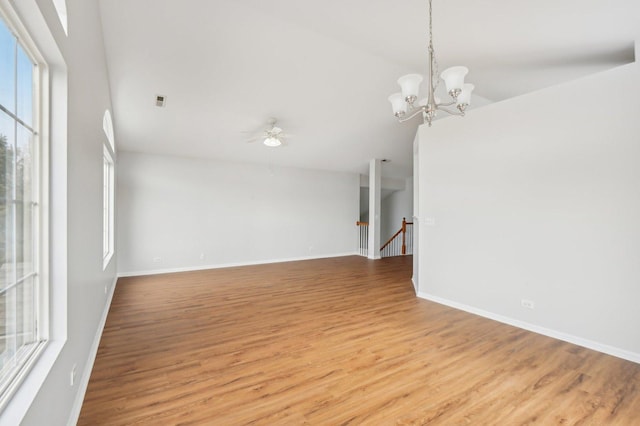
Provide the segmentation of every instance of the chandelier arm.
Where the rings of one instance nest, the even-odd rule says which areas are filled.
[[[437,106],[438,108],[442,107],[446,107],[456,105],[457,101],[450,101],[452,102],[444,103],[438,103]]]
[[[402,123],[407,121],[413,118],[419,114],[425,112],[426,112],[426,107],[422,106],[418,108],[417,107],[414,111],[413,109],[410,114],[405,116],[397,117],[399,122]]]
[[[439,105],[436,107],[438,111],[439,110],[443,111],[451,115],[462,116],[466,115],[465,114],[464,111],[452,111]]]

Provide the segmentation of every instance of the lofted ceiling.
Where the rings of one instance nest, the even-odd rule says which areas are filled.
[[[387,97],[397,90],[397,77],[412,72],[426,74],[427,0],[326,0],[314,2],[291,0],[100,0],[118,149],[123,150],[340,171],[366,173],[370,158],[390,158],[383,172],[390,177],[410,176],[412,164],[412,142],[420,120],[402,124],[395,122]],[[452,65],[466,65],[470,70],[467,80],[476,85],[472,108],[476,108],[634,61],[634,40],[640,40],[640,3],[636,0],[534,0],[434,0],[434,44],[440,71]],[[269,117],[277,117],[279,126],[293,136],[286,147],[269,148],[259,143],[245,143],[248,133],[263,130]],[[155,106],[156,95],[167,96],[164,109]]]

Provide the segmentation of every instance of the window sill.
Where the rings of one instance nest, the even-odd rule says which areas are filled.
[[[28,410],[32,404],[44,382],[48,376],[54,364],[61,352],[64,346],[64,341],[50,341],[42,351],[29,372],[0,414],[0,424],[21,424]]]

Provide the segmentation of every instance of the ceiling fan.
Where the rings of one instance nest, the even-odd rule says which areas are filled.
[[[267,123],[267,127],[263,131],[257,135],[247,140],[248,143],[250,143],[258,141],[262,141],[263,144],[269,147],[276,147],[287,144],[285,139],[291,136],[283,133],[283,129],[276,126],[277,118],[270,118]]]

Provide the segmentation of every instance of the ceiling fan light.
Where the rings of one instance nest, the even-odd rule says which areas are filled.
[[[459,93],[463,88],[464,82],[464,78],[468,72],[468,68],[461,66],[455,66],[445,70],[441,73],[441,77],[445,82],[448,93]]]
[[[270,137],[268,138],[266,138],[263,142],[263,144],[269,147],[277,147],[281,145],[282,144],[280,140],[278,138]]]
[[[422,82],[423,78],[420,74],[409,74],[399,78],[397,81],[401,88],[402,92],[402,96],[404,100],[412,104],[418,96],[420,83]]]
[[[388,99],[392,106],[392,109],[395,116],[399,116],[404,115],[407,111],[407,105],[401,93],[393,93]]]

